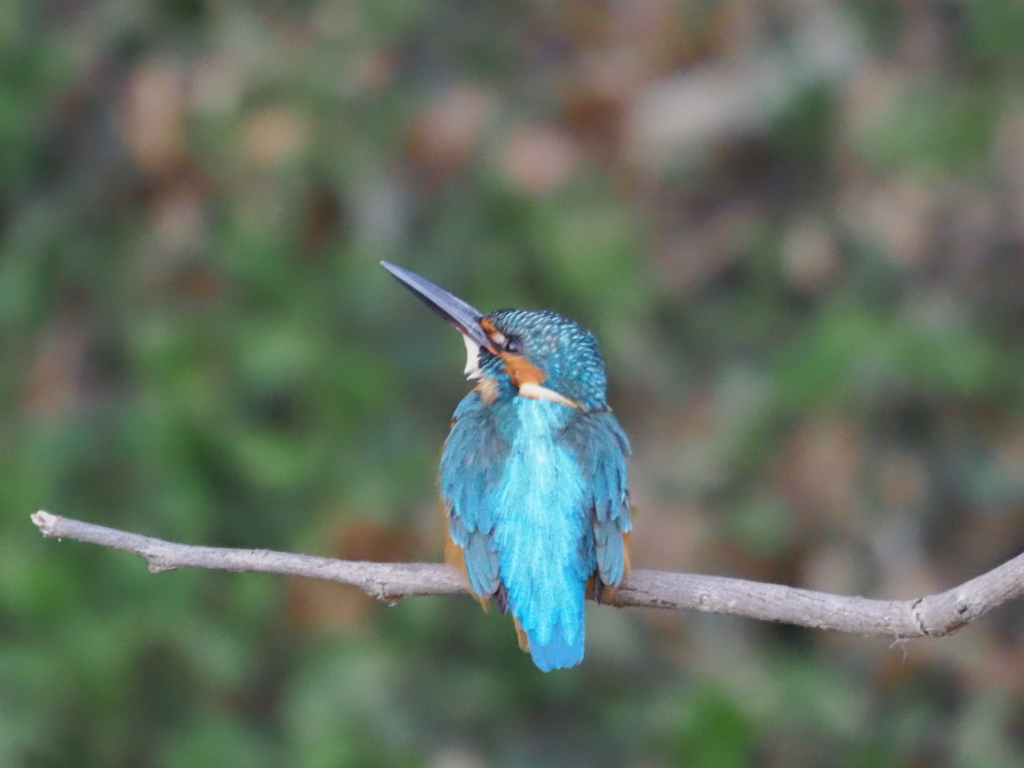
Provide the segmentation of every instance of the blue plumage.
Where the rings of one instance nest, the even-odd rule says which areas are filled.
[[[460,548],[471,589],[481,598],[494,597],[500,607],[514,616],[537,666],[544,671],[579,664],[584,652],[584,603],[589,579],[594,578],[597,595],[601,585],[618,586],[628,571],[627,535],[630,529],[625,458],[630,450],[628,440],[606,404],[604,365],[594,336],[566,318],[550,311],[500,310],[485,316],[431,283],[387,263],[385,267],[465,335],[469,354],[466,373],[479,384],[459,403],[441,460],[441,490],[448,514],[450,539]]]

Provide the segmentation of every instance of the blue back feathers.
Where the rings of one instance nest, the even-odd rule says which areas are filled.
[[[547,376],[541,385],[581,405],[580,409],[519,395],[505,368],[505,361],[481,348],[478,362],[483,375],[493,385],[487,398],[480,390],[469,393],[458,406],[441,461],[441,490],[449,511],[449,530],[452,540],[463,549],[471,589],[481,597],[498,596],[500,605],[513,614],[526,634],[534,662],[543,671],[579,664],[584,650],[584,604],[587,579],[595,575],[605,585],[618,586],[628,565],[624,538],[630,529],[625,459],[630,450],[628,440],[606,405],[604,365],[594,336],[566,318],[548,311],[500,310],[486,316],[503,335],[517,340],[522,355]]]

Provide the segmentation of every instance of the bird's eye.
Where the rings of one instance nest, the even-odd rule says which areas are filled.
[[[511,354],[522,354],[522,344],[520,340],[513,337],[509,337],[504,346],[504,351],[505,351]]]

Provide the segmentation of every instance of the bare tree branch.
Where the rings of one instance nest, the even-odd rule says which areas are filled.
[[[845,632],[893,638],[935,637],[950,634],[1009,600],[1024,594],[1024,553],[990,571],[946,592],[909,600],[879,600],[831,594],[732,578],[635,569],[624,583],[605,601],[615,605],[678,609],[692,609]],[[252,571],[329,580],[358,587],[375,598],[391,602],[407,595],[466,593],[467,586],[458,572],[444,564],[357,562],[264,550],[247,550],[178,544],[38,511],[31,519],[46,537],[67,538],[122,550],[145,558],[153,573],[185,567],[239,571]]]

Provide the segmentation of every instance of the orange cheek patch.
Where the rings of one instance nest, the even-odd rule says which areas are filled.
[[[546,376],[542,370],[524,357],[503,352],[499,355],[512,382],[517,388],[526,383],[539,384],[546,380]]]
[[[518,388],[524,384],[541,384],[548,378],[542,369],[531,362],[523,355],[500,351],[505,342],[505,335],[497,329],[489,318],[484,317],[479,321],[481,327],[497,348],[494,352],[502,361],[506,371],[513,383]]]

